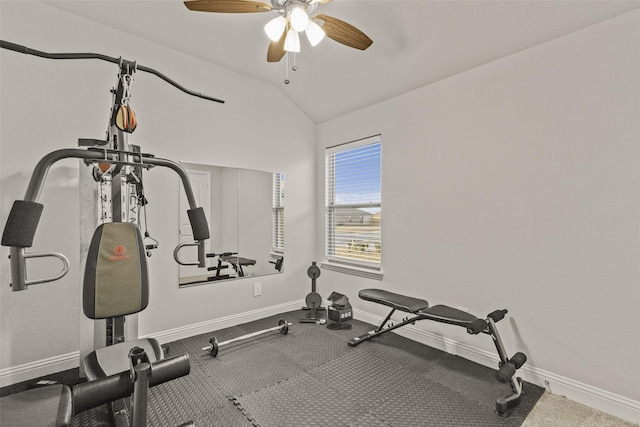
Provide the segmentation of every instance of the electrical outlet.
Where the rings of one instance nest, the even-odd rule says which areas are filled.
[[[262,287],[261,283],[254,283],[254,297],[260,296],[262,293]]]

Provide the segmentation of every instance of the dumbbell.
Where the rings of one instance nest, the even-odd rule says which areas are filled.
[[[235,338],[226,341],[220,342],[213,336],[209,341],[209,345],[201,349],[204,351],[209,351],[212,357],[216,357],[218,353],[221,346],[230,344],[234,342],[250,338],[264,334],[272,331],[279,330],[282,335],[287,335],[289,328],[292,324],[283,319],[279,319],[278,326],[266,329],[248,334]]]

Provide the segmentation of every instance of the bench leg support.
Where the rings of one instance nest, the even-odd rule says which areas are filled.
[[[491,335],[500,359],[499,366],[499,370],[496,374],[496,378],[501,382],[509,382],[513,393],[507,396],[498,398],[496,402],[496,412],[502,416],[508,416],[511,409],[519,404],[523,391],[522,380],[514,375],[516,370],[522,366],[527,357],[521,353],[517,353],[519,361],[513,363],[509,359],[502,341],[499,334],[495,321],[489,316],[487,320],[489,334]],[[517,359],[515,355],[513,359]]]
[[[366,341],[374,337],[391,331],[395,329],[399,328],[408,324],[412,324],[419,320],[423,320],[423,316],[417,315],[411,318],[408,318],[399,323],[386,326],[387,322],[388,322],[395,311],[395,309],[392,309],[388,316],[385,319],[376,329],[354,338],[350,339],[347,343],[351,346],[356,346],[362,342]]]

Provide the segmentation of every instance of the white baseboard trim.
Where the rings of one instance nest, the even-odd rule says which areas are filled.
[[[289,311],[297,310],[305,305],[304,300],[299,300],[242,313],[186,326],[148,335],[140,338],[155,338],[163,344],[177,340],[229,327]],[[0,387],[3,387],[66,370],[79,367],[79,351],[66,354],[7,368],[0,370]]]
[[[140,338],[154,338],[163,344],[225,328],[275,315],[289,311],[298,310],[305,305],[304,300],[295,301],[228,316],[173,329],[152,334],[147,335]]]
[[[7,368],[0,370],[0,387],[5,387],[14,384],[66,370],[79,367],[79,351],[69,353],[16,366]]]
[[[525,364],[518,372],[518,376],[531,383],[543,387],[551,393],[563,396],[571,400],[633,423],[640,424],[640,402],[607,391],[548,371]],[[394,330],[397,334],[421,343],[464,358],[491,368],[497,369],[499,358],[497,354],[446,338],[434,333],[428,332],[411,325]],[[378,325],[383,321],[383,317],[371,314],[354,308],[354,317],[365,322]]]

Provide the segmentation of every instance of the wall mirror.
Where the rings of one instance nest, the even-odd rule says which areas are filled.
[[[205,211],[209,225],[211,238],[206,242],[207,264],[205,268],[195,265],[179,265],[179,285],[185,286],[281,273],[284,269],[284,174],[262,171],[180,162],[188,174],[198,203]],[[180,215],[179,234],[180,244],[194,242],[187,213],[188,205],[184,194],[180,191]],[[193,246],[185,246],[180,249],[179,258],[184,262],[197,260],[197,248]]]

